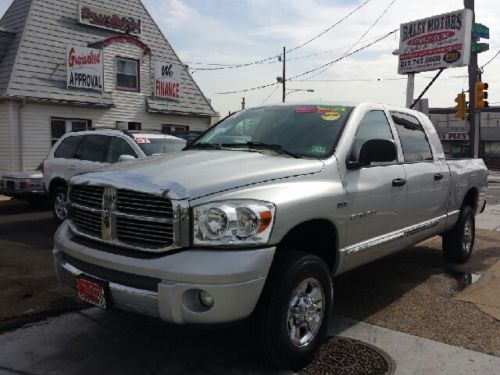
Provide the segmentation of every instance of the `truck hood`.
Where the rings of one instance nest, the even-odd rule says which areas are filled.
[[[274,154],[270,152],[261,153],[257,152],[233,150],[191,150],[169,155],[160,155],[142,159],[118,163],[96,172],[82,174],[74,177],[71,183],[110,186],[162,195],[167,193],[174,199],[194,199],[248,185],[271,181],[290,177],[316,173],[321,171],[324,165],[322,161],[314,159],[297,159]]]

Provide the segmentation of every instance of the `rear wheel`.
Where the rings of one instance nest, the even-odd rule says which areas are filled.
[[[333,289],[329,270],[325,262],[319,257],[305,253],[293,251],[284,251],[278,255],[273,265],[257,311],[256,322],[256,331],[259,341],[259,348],[270,362],[280,368],[296,369],[308,363],[325,338],[328,321],[331,311],[333,296]]]
[[[67,215],[66,201],[67,199],[67,188],[64,186],[59,186],[54,189],[52,195],[52,207],[53,213],[55,220],[61,223],[66,219]]]
[[[443,253],[446,260],[453,263],[465,263],[469,258],[473,249],[475,238],[475,221],[473,209],[469,206],[464,206],[461,211],[459,218],[454,228],[442,236]]]

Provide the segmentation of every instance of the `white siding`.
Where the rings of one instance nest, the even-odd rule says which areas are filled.
[[[205,130],[209,125],[210,119],[206,118],[157,114],[145,112],[145,100],[142,95],[136,94],[137,101],[128,99],[123,101],[123,106],[108,110],[43,104],[35,104],[27,103],[22,109],[22,122],[24,158],[24,171],[32,170],[46,157],[51,145],[51,118],[80,119],[92,120],[93,126],[115,127],[117,121],[126,121],[141,122],[144,130],[160,130],[162,124],[189,125],[191,130]],[[19,115],[19,104],[14,106],[14,118]],[[131,98],[128,92],[124,98]],[[22,169],[18,162],[15,167]],[[15,129],[19,128],[16,121]],[[19,137],[19,133],[14,136]],[[19,155],[16,151],[15,155]]]
[[[5,172],[18,170],[19,164],[18,137],[18,133],[14,117],[14,106],[12,102],[8,101],[4,101],[0,103],[0,175]],[[11,121],[14,122],[11,127]],[[11,135],[11,128],[13,132]]]

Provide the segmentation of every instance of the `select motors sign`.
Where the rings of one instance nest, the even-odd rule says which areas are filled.
[[[67,87],[71,87],[101,91],[103,91],[103,51],[101,50],[78,46],[68,46],[66,58],[67,60]]]
[[[78,10],[79,14],[79,23],[115,31],[131,34],[141,34],[141,19],[121,14],[114,11],[110,11],[84,4],[79,4]]]
[[[444,68],[465,66],[469,64],[470,55],[472,20],[472,10],[464,9],[407,23],[401,24],[400,29],[399,62],[398,73],[403,74],[434,70]]]
[[[180,101],[180,92],[181,70],[180,66],[172,62],[161,62],[157,61],[155,64],[155,97],[164,98]]]

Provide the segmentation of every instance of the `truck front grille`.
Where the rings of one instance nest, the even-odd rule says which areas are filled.
[[[156,195],[109,187],[82,185],[72,185],[69,195],[70,208],[69,212],[70,224],[78,234],[103,242],[132,249],[157,252],[170,249],[174,243],[173,222],[173,207],[170,199]]]

